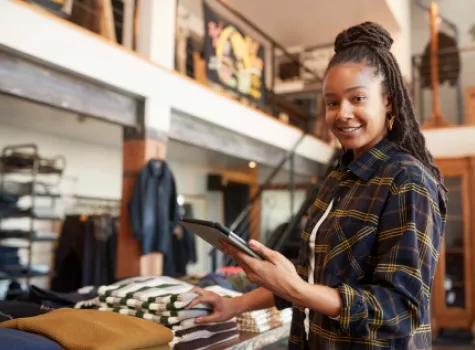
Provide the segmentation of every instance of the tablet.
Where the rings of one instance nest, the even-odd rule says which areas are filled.
[[[208,221],[188,218],[183,218],[178,222],[191,232],[195,234],[219,250],[222,251],[219,241],[223,240],[231,244],[245,253],[257,259],[263,260],[263,258],[256,253],[248,246],[247,242],[223,225],[217,222]]]

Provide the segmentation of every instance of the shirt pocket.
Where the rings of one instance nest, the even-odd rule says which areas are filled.
[[[377,227],[373,224],[348,216],[344,217],[337,217],[333,220],[327,239],[328,249],[328,253],[325,265],[327,271],[338,276],[346,276],[351,279],[355,279],[360,280],[364,278],[371,264],[374,247],[376,241]]]

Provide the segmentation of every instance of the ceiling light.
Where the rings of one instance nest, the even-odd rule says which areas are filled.
[[[256,162],[252,161],[250,161],[248,165],[250,167],[248,168],[254,169],[256,166]]]

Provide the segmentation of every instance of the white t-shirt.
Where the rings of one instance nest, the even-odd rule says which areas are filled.
[[[323,215],[314,227],[309,238],[309,249],[310,253],[308,257],[308,283],[313,284],[315,283],[314,279],[315,263],[315,243],[318,230],[321,225],[328,216],[332,208],[333,204],[333,199],[329,204]],[[306,316],[304,324],[305,324],[305,328],[307,340],[310,332],[310,323],[309,314],[310,310],[306,307],[305,312]]]

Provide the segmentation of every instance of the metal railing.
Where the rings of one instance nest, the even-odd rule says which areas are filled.
[[[285,188],[288,194],[288,203],[289,205],[288,212],[290,216],[295,212],[296,204],[295,194],[296,192],[296,175],[294,165],[294,161],[295,151],[307,135],[303,134],[282,159],[278,165],[272,170],[260,186],[256,192],[251,198],[246,206],[232,222],[229,226],[231,231],[239,235],[243,239],[248,240],[251,231],[258,230],[260,231],[260,227],[256,227],[256,223],[260,223],[262,217],[260,212],[252,212],[252,209],[256,202],[262,199],[262,196],[265,191],[272,187],[273,182],[282,180],[287,177],[284,181],[286,185]],[[218,253],[216,248],[212,248],[209,253],[211,260],[211,265],[212,271],[216,271],[218,266]],[[225,266],[234,265],[234,262],[228,257],[224,257],[223,263]]]

